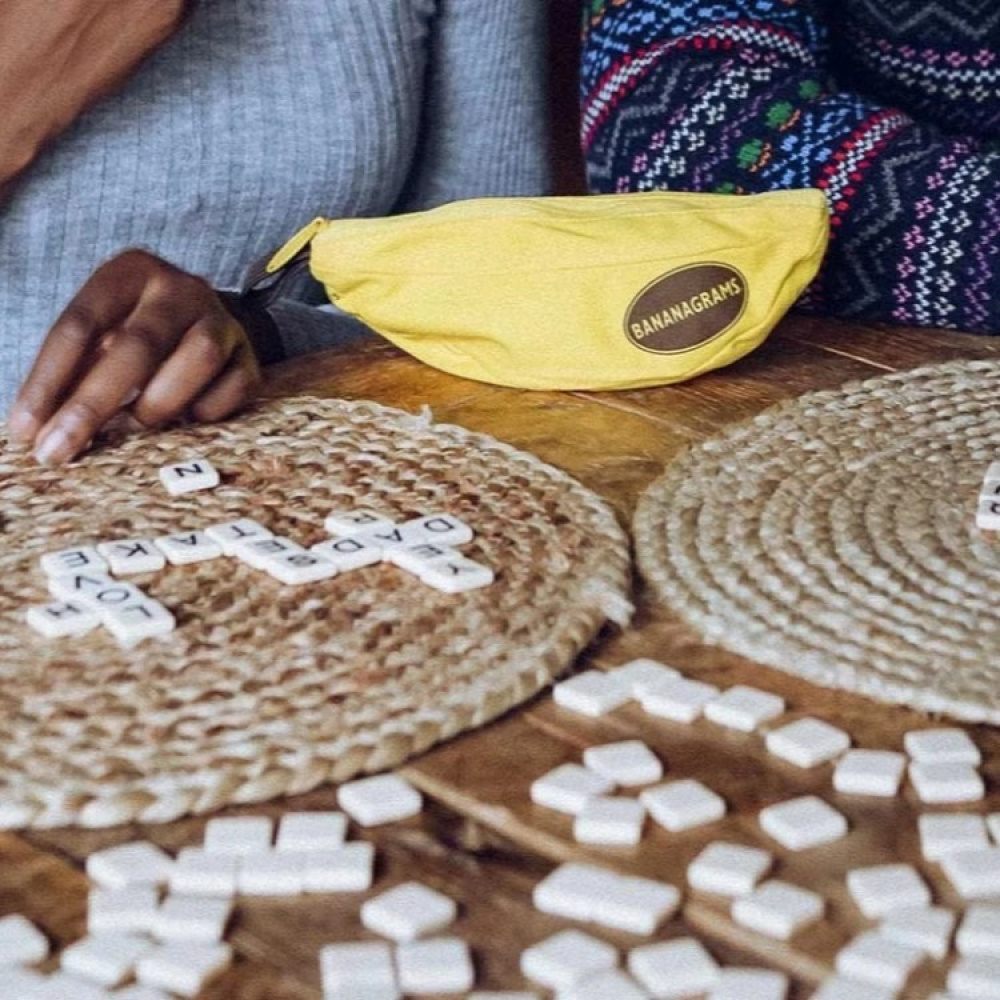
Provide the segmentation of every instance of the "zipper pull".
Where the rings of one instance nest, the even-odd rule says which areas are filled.
[[[246,271],[240,288],[244,294],[272,284],[266,280],[278,272],[297,264],[306,262],[308,258],[308,248],[311,241],[327,224],[328,220],[322,217],[317,217],[297,232],[279,249],[253,261]]]
[[[283,268],[306,249],[316,235],[328,224],[328,220],[322,217],[317,217],[303,227],[286,242],[271,258],[266,265],[266,273],[271,274]]]

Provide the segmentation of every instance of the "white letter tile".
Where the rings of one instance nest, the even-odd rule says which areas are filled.
[[[464,522],[450,514],[439,513],[428,515],[405,522],[405,526],[412,528],[421,533],[423,541],[429,542],[442,546],[459,546],[472,541],[474,536],[473,530]]]
[[[366,928],[396,941],[411,941],[428,934],[435,933],[450,925],[456,919],[457,909],[454,900],[428,887],[416,882],[406,882],[366,901],[361,908],[361,921]]]
[[[0,919],[0,967],[14,965],[31,964],[43,961],[49,954],[49,943],[44,934],[25,917],[19,914],[12,914]]]
[[[704,713],[706,718],[719,725],[748,733],[756,730],[765,722],[775,719],[785,711],[785,700],[774,694],[762,691],[746,685],[735,685],[704,705]]]
[[[789,988],[789,978],[783,973],[766,969],[729,967],[722,969],[718,980],[713,990],[708,994],[708,1000],[786,1000]]]
[[[643,987],[656,997],[683,997],[709,992],[719,979],[720,967],[700,942],[693,938],[679,938],[671,941],[653,943],[633,948],[629,953],[627,962],[628,970]]]
[[[90,934],[97,935],[112,933],[137,934],[147,934],[151,932],[159,904],[159,893],[155,885],[135,885],[120,889],[95,888],[90,891],[88,898],[87,929]]]
[[[304,891],[317,893],[360,892],[368,889],[372,886],[375,854],[373,845],[365,841],[351,841],[334,851],[310,852],[304,856]]]
[[[853,749],[846,752],[836,763],[833,775],[833,786],[839,793],[891,798],[897,795],[907,765],[906,755],[897,752],[862,749]]]
[[[444,559],[463,559],[462,555],[457,550],[430,542],[424,542],[416,545],[396,547],[388,550],[386,557],[387,561],[399,568],[418,575],[426,568],[427,564]]]
[[[608,927],[640,934],[650,934],[675,912],[680,902],[680,892],[675,886],[646,878],[623,876],[594,865],[568,862],[558,867],[536,885],[533,894],[533,904],[539,911],[576,920],[596,922]]]
[[[1000,996],[1000,957],[989,955],[968,955],[960,958],[948,973],[947,982],[948,989],[960,1000],[983,1000]]]
[[[469,994],[467,1000],[540,1000],[539,994],[531,991],[512,990],[502,990],[496,991],[489,990],[485,991],[475,991]]]
[[[919,836],[922,855],[927,860],[935,862],[941,860],[945,855],[961,851],[985,849],[991,846],[985,820],[981,815],[962,813],[923,813],[917,819]]]
[[[48,983],[48,978],[33,970],[17,966],[7,966],[2,969],[4,987],[12,997],[27,1000],[44,1000],[46,995],[45,991]]]
[[[560,865],[535,885],[533,892],[533,906],[542,912],[585,922],[592,920],[603,896],[613,888],[615,874],[595,865],[571,862]]]
[[[825,911],[825,900],[815,893],[779,880],[771,880],[763,883],[750,894],[735,900],[732,905],[731,913],[735,922],[770,937],[786,940],[792,937],[798,930],[820,919]]]
[[[758,848],[723,842],[715,842],[706,846],[688,866],[686,879],[692,888],[729,897],[737,897],[749,894],[772,866],[774,857],[768,852]]]
[[[367,538],[347,536],[325,540],[310,547],[310,551],[320,554],[334,563],[341,572],[357,569],[376,564],[382,561],[383,549]]]
[[[345,814],[333,811],[311,812],[287,813],[281,817],[278,828],[276,847],[278,851],[299,852],[313,852],[338,850],[344,845],[347,829],[347,818]]]
[[[262,569],[280,582],[286,585],[298,585],[315,582],[336,576],[338,572],[336,564],[315,552],[302,551],[300,552],[290,552],[272,556],[262,561]]]
[[[60,970],[47,977],[43,977],[37,991],[29,993],[23,1000],[94,1000],[108,1000],[109,994],[102,985],[65,971]],[[4,987],[10,987],[5,975]]]
[[[228,944],[208,944],[186,941],[159,945],[144,955],[137,964],[137,978],[140,984],[161,988],[188,998],[196,996],[205,984],[219,975],[228,968],[232,961],[232,950]]]
[[[388,550],[394,547],[416,545],[426,540],[423,532],[414,527],[412,523],[394,524],[381,527],[375,527],[360,533],[355,533],[355,537],[361,537],[383,548],[383,558]]]
[[[100,543],[97,547],[97,551],[106,561],[111,573],[118,575],[157,572],[163,569],[166,563],[165,557],[155,544],[154,540],[149,538],[138,538],[125,540]]]
[[[251,567],[260,570],[264,570],[268,561],[281,555],[306,552],[304,547],[292,539],[283,537],[270,536],[261,538],[248,538],[230,545],[230,554]]]
[[[226,898],[170,895],[163,902],[157,915],[154,927],[154,935],[162,941],[194,941],[208,944],[219,942],[223,939],[233,905],[232,899]]]
[[[851,741],[848,734],[821,720],[807,717],[795,721],[766,733],[765,740],[767,750],[774,755],[800,768],[809,768],[834,759],[850,748]]]
[[[164,466],[159,469],[159,475],[162,483],[169,493],[174,496],[195,491],[214,488],[219,485],[220,479],[218,471],[207,459],[198,458],[182,462]]]
[[[536,804],[562,812],[575,815],[581,811],[588,800],[605,795],[614,790],[615,784],[612,779],[574,762],[570,762],[559,766],[536,779],[530,787],[530,798]]]
[[[237,870],[239,855],[231,853],[212,852],[199,848],[186,848],[179,851],[170,874],[169,887],[172,893],[189,896],[211,896],[230,898],[236,895]]]
[[[941,763],[963,763],[978,767],[981,762],[981,753],[966,731],[958,728],[947,727],[910,731],[904,734],[904,748],[914,761]]]
[[[649,994],[628,975],[620,969],[609,969],[595,973],[577,981],[557,993],[557,1000],[624,1000],[649,1000]]]
[[[272,851],[272,852],[251,854],[241,857],[237,877],[237,889],[244,895],[284,896],[293,896],[301,894],[304,890],[305,872],[305,856],[297,853]]]
[[[117,581],[101,587],[79,591],[78,600],[98,611],[102,618],[102,622],[107,622],[108,616],[113,614],[133,605],[149,600],[142,590],[130,583]]]
[[[676,912],[681,900],[681,893],[674,885],[638,876],[621,876],[612,874],[611,884],[605,896],[594,901],[595,910],[591,919],[595,922],[614,929],[623,930],[636,934],[650,935]]]
[[[990,955],[1000,958],[1000,907],[996,904],[973,904],[966,909],[955,940],[957,951],[964,955]]]
[[[911,864],[895,863],[858,868],[848,871],[846,878],[848,891],[866,918],[879,919],[896,910],[922,908],[929,906],[931,902],[930,890],[923,878]]]
[[[962,803],[982,800],[985,794],[985,786],[982,778],[974,765],[957,762],[913,762],[909,768],[909,778],[921,802],[928,804]]]
[[[627,687],[633,699],[639,700],[648,687],[679,678],[681,674],[678,670],[651,658],[640,657],[627,662],[609,671],[617,683]]]
[[[975,518],[976,526],[982,530],[993,531],[1000,530],[1000,502],[992,497],[980,497],[977,506]]]
[[[695,779],[684,779],[647,789],[640,793],[640,799],[656,822],[671,832],[678,832],[721,819],[726,813],[726,802],[718,795]]]
[[[181,532],[155,539],[155,543],[171,565],[187,565],[220,557],[222,553],[221,547],[202,531]]]
[[[837,953],[835,964],[837,972],[846,977],[898,990],[902,989],[906,981],[924,959],[924,955],[920,949],[891,941],[875,931],[868,931],[857,936]]]
[[[48,577],[83,573],[88,574],[107,574],[109,566],[106,560],[101,556],[96,547],[84,546],[42,554],[40,558],[40,565],[44,574]]]
[[[402,942],[398,947],[396,954],[399,987],[406,994],[452,993],[468,991],[474,984],[475,974],[467,943],[457,937]]]
[[[817,796],[803,796],[766,807],[759,812],[759,821],[763,831],[789,850],[800,850],[833,842],[845,836],[849,830],[845,817]]]
[[[395,523],[392,519],[384,516],[372,510],[360,508],[353,510],[332,513],[327,516],[324,522],[324,528],[329,534],[337,536],[350,536],[380,528],[392,527]]]
[[[117,585],[114,578],[104,573],[90,572],[91,573],[69,574],[49,577],[48,584],[49,591],[53,597],[66,601],[75,601],[93,608],[93,595],[105,589]],[[130,583],[122,586],[131,587]]]
[[[205,533],[211,540],[218,544],[224,555],[234,555],[238,547],[245,542],[273,537],[273,532],[269,529],[255,520],[248,518],[242,518],[206,526]]]
[[[618,949],[611,944],[575,929],[567,929],[556,933],[522,952],[520,958],[520,968],[525,977],[540,985],[555,989],[567,987],[579,979],[602,970],[614,968],[618,963]]]
[[[173,1000],[166,992],[156,988],[136,984],[116,991],[113,995],[113,1000]]]
[[[401,820],[415,816],[422,810],[422,797],[417,789],[399,775],[390,773],[356,780],[341,785],[338,790],[338,804],[355,822],[364,827],[368,827]]]
[[[652,783],[661,780],[663,773],[663,766],[660,760],[644,743],[638,740],[627,740],[619,742],[590,747],[584,749],[583,762],[587,768],[613,781],[617,786],[628,787]]]
[[[598,670],[587,670],[553,686],[553,696],[556,704],[569,710],[592,717],[597,717],[617,709],[631,699],[631,692],[628,686],[608,673]]]
[[[133,975],[137,961],[154,946],[148,938],[135,935],[121,934],[103,934],[96,936],[88,936],[70,946],[63,951],[60,958],[61,968],[67,972],[109,987],[119,986]]]
[[[617,797],[596,797],[587,801],[575,818],[573,828],[574,838],[580,843],[611,846],[634,846],[640,842],[645,818],[645,809],[641,802],[631,798]]]
[[[344,1000],[362,994],[364,990],[374,991],[380,988],[389,991],[385,996],[390,996],[398,989],[392,951],[388,943],[380,941],[365,941],[350,943],[331,944],[323,947],[320,953],[320,966],[324,996],[337,1000]]]
[[[488,586],[494,582],[495,575],[490,567],[467,558],[460,556],[427,561],[414,567],[420,582],[444,593],[457,594]]]
[[[119,642],[129,644],[148,638],[166,635],[174,631],[176,627],[176,618],[162,603],[152,599],[141,597],[126,603],[109,607],[102,612],[103,623]]]
[[[204,836],[204,850],[209,853],[215,853],[245,856],[251,854],[266,852],[271,849],[273,837],[273,822],[270,818],[262,816],[211,818],[206,825]]]
[[[937,960],[942,960],[947,956],[957,914],[948,908],[931,906],[924,908],[894,910],[883,919],[879,926],[879,932],[886,938],[895,942],[917,948],[929,956]]]
[[[965,900],[979,900],[1000,896],[1000,847],[991,847],[979,850],[961,851],[947,854],[941,860],[942,870],[954,889]]]
[[[640,702],[644,711],[655,716],[682,723],[692,723],[702,716],[705,705],[720,694],[717,686],[681,677],[650,684],[644,687],[640,695]]]
[[[839,975],[830,977],[824,981],[810,999],[813,1000],[876,1000],[898,1000],[898,992],[893,989]]]
[[[153,844],[141,840],[101,850],[89,856],[86,861],[86,873],[98,884],[106,888],[119,889],[134,885],[163,885],[168,881],[173,863],[169,855]]]
[[[80,601],[57,601],[29,607],[26,611],[25,618],[30,627],[47,638],[57,638],[88,633],[101,623],[101,616],[96,610]]]

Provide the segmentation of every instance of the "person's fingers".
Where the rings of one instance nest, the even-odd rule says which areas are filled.
[[[231,363],[192,405],[191,414],[197,420],[207,422],[222,420],[240,409],[253,399],[261,383],[260,369],[250,345],[243,341],[234,353]]]
[[[136,335],[116,339],[76,388],[39,432],[34,454],[41,464],[52,465],[67,461],[80,452],[107,421],[120,410],[134,394],[136,384],[143,384],[154,371],[158,361],[158,353],[152,344],[144,342]]]
[[[27,444],[34,441],[43,425],[48,421],[86,368],[107,332],[128,317],[141,297],[154,267],[163,263],[141,251],[128,251],[99,268],[74,297],[46,336],[28,376],[19,391],[8,418],[8,427],[11,437],[16,443]]]
[[[37,434],[35,456],[42,464],[58,464],[77,455],[109,419],[142,392],[164,359],[183,336],[191,320],[192,304],[181,304],[175,294],[160,294],[147,288],[147,292],[126,319],[102,340],[100,351],[92,356],[92,366],[82,374],[65,399]]]
[[[132,414],[143,425],[151,427],[179,418],[228,367],[244,339],[243,330],[221,306],[215,313],[200,318],[182,337],[174,350],[150,380],[132,406]]]

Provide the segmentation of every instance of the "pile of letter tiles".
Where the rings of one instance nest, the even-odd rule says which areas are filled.
[[[570,924],[521,952],[520,970],[532,989],[476,990],[476,957],[463,939],[449,930],[460,913],[456,900],[419,880],[374,887],[375,849],[366,839],[348,839],[349,822],[363,829],[411,818],[423,808],[420,794],[397,774],[385,774],[344,783],[338,790],[339,811],[284,814],[277,823],[258,815],[211,819],[200,846],[184,848],[173,858],[149,842],[127,843],[89,856],[86,869],[92,880],[87,937],[62,951],[59,971],[45,975],[34,968],[48,957],[48,939],[20,915],[0,919],[0,963],[24,1000],[151,1000],[196,996],[203,984],[223,972],[233,957],[224,935],[240,897],[362,892],[360,919],[369,939],[327,943],[318,957],[324,1000],[398,1000],[402,996],[449,995],[476,1000],[681,1000],[787,1000],[791,984],[785,973],[768,968],[724,966],[709,945],[690,934],[664,939],[657,933],[680,910],[685,892],[704,893],[727,904],[734,924],[783,942],[824,918],[828,901],[815,891],[772,875],[780,863],[769,841],[792,853],[827,844],[849,834],[845,817],[818,796],[799,796],[759,810],[760,846],[711,839],[686,867],[686,886],[621,873],[596,861],[560,864],[533,887],[533,906]],[[897,863],[852,869],[846,876],[847,894],[869,927],[838,949],[834,973],[813,992],[811,1000],[883,1000],[904,997],[911,974],[928,963],[938,963],[948,987],[933,1000],[984,1000],[1000,995],[1000,880],[1000,815],[957,810],[983,798],[980,751],[964,730],[945,726],[909,731],[901,752],[855,748],[848,734],[810,716],[784,722],[785,704],[775,694],[738,684],[722,692],[651,659],[638,659],[611,670],[582,672],[554,687],[557,705],[595,717],[635,700],[661,717],[688,724],[700,719],[761,738],[767,750],[792,767],[831,766],[832,788],[845,795],[892,797],[908,778],[919,802],[935,807],[919,815],[917,832],[924,861],[939,868],[963,903],[959,909],[934,902],[931,886],[915,866]],[[536,806],[572,816],[574,835],[593,850],[640,843],[645,823],[654,822],[672,834],[710,825],[726,814],[726,803],[715,791],[692,779],[664,780],[665,762],[639,740],[587,747],[580,763],[571,762],[538,777],[529,791]],[[625,950],[601,938],[601,928],[641,939]]]
[[[275,536],[267,527],[249,518],[194,527],[162,537],[114,539],[43,554],[40,563],[54,601],[31,606],[26,611],[27,624],[47,638],[84,634],[101,625],[125,645],[172,632],[177,625],[173,612],[123,577],[162,570],[166,565],[184,565],[222,557],[234,557],[285,585],[304,585],[386,561],[411,574],[426,585],[446,593],[459,593],[489,585],[495,579],[492,569],[463,555],[457,548],[473,540],[473,532],[464,522],[446,513],[433,513],[398,523],[369,509],[332,512],[323,523],[331,537],[307,548],[291,538]],[[161,479],[172,494],[212,488],[219,484],[219,474],[207,460],[197,459],[160,469]]]
[[[925,963],[938,963],[946,972],[948,994],[937,994],[933,1000],[990,1000],[1000,993],[1000,813],[969,812],[985,796],[981,752],[965,730],[943,725],[905,733],[902,751],[857,748],[848,733],[810,715],[786,720],[787,706],[779,695],[741,684],[723,690],[652,659],[637,659],[612,670],[586,670],[555,686],[554,702],[570,711],[596,718],[634,701],[649,715],[685,725],[701,720],[760,738],[766,751],[787,765],[805,769],[829,764],[832,789],[840,795],[892,798],[908,780],[918,802],[929,809],[917,818],[917,836],[924,862],[937,867],[963,905],[958,910],[935,902],[931,887],[916,866],[898,862],[854,869],[847,874],[846,889],[860,916],[871,925],[837,952],[834,975],[820,986],[813,1000],[878,1000],[905,996],[909,977]],[[580,760],[565,763],[535,779],[529,792],[535,804],[570,816],[575,840],[597,849],[639,845],[650,821],[672,834],[710,825],[728,812],[724,797],[698,780],[682,777],[664,781],[665,763],[639,739],[586,747]],[[824,917],[828,903],[819,892],[770,876],[777,860],[769,841],[792,853],[833,843],[849,834],[847,818],[819,796],[804,794],[759,809],[760,846],[711,840],[687,867],[687,887],[727,901],[732,922],[783,942]],[[594,864],[564,864],[535,888],[536,907],[577,920],[636,930],[639,920],[617,901],[613,876]],[[699,985],[675,985],[676,959],[665,964],[662,982],[630,957],[626,966],[642,991],[634,996],[727,998],[783,1000],[789,987],[778,973],[758,974],[754,985],[720,986],[703,954],[692,947],[685,955],[700,955],[692,975]],[[681,903],[678,889],[670,905],[666,885],[660,887],[662,912],[645,911],[652,925],[667,917]]]

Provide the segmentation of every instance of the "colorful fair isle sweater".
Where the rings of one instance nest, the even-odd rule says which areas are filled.
[[[810,185],[825,191],[831,215],[832,243],[821,273],[802,303],[815,310],[875,320],[1000,334],[1000,2],[994,0],[600,0],[587,0],[582,83],[582,131],[591,189],[602,193],[662,189],[743,193]]]

